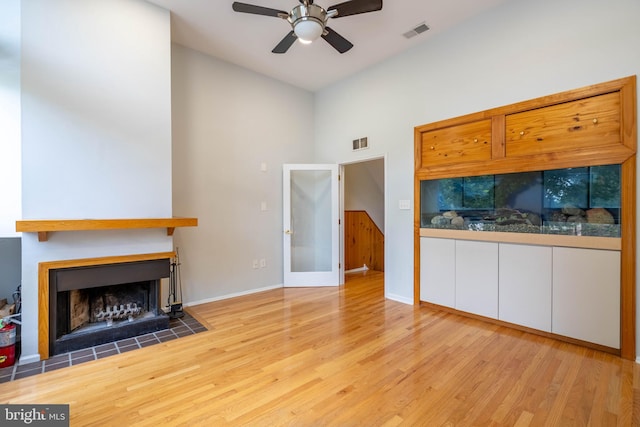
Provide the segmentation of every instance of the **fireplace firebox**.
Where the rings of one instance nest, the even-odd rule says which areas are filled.
[[[170,259],[156,259],[151,260],[78,267],[51,269],[49,276],[49,354],[54,355],[115,341],[169,328],[169,317],[162,312],[160,301],[160,280],[170,276]]]

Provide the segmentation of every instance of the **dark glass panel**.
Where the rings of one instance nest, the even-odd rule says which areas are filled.
[[[541,171],[421,181],[421,228],[462,229],[484,231],[581,235],[620,237],[620,164]]]

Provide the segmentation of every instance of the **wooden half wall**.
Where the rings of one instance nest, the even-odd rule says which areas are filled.
[[[356,211],[344,211],[345,225],[345,271],[361,268],[366,264],[369,269],[379,271],[384,271],[384,235],[371,218],[366,211],[356,210]]]

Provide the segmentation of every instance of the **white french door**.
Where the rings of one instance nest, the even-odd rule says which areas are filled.
[[[337,286],[339,282],[339,206],[338,165],[330,164],[284,164],[283,169],[283,215],[284,287],[309,286]]]

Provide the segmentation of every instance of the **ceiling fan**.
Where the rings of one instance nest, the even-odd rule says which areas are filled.
[[[238,2],[233,2],[233,11],[281,18],[289,22],[292,29],[278,44],[271,52],[280,54],[285,53],[295,41],[299,40],[303,43],[309,43],[321,37],[339,52],[344,53],[353,47],[352,43],[327,26],[329,18],[336,18],[382,10],[382,0],[353,0],[340,3],[325,9],[315,4],[313,0],[299,0],[300,4],[289,12]]]

